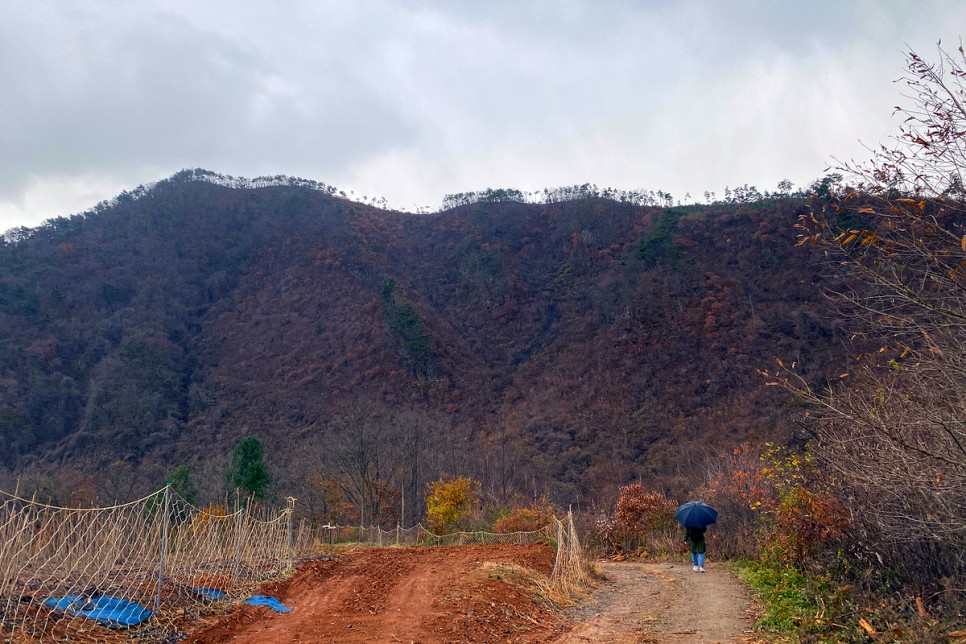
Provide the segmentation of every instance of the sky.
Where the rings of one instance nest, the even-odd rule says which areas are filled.
[[[966,3],[959,0],[733,0],[652,1],[648,0],[438,0],[121,1],[0,0],[0,231],[82,211],[125,190],[195,167],[241,177],[282,174],[317,180],[363,197],[384,197],[394,210],[438,209],[445,194],[491,188],[524,190],[587,183],[623,189],[664,190],[680,200],[747,184],[771,191],[785,178],[806,187],[838,160],[861,159],[898,130],[893,108],[903,102],[904,52],[911,48],[929,58],[939,40],[955,49],[966,21]]]

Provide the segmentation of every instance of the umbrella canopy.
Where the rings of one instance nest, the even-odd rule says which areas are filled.
[[[675,515],[675,519],[685,526],[689,527],[704,528],[716,522],[718,513],[715,509],[701,501],[690,501],[679,506]]]

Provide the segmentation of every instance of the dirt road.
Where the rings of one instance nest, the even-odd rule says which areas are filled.
[[[536,583],[546,580],[554,564],[555,548],[541,544],[525,546],[459,546],[365,549],[341,554],[337,560],[308,562],[290,580],[265,585],[260,592],[278,597],[293,609],[291,613],[274,613],[267,608],[241,605],[198,626],[188,639],[189,644],[271,644],[338,642],[413,642],[426,644],[438,642],[599,643],[750,642],[752,638],[748,599],[728,568],[711,564],[703,575],[682,564],[601,563],[607,579],[588,599],[564,614],[546,600]]]
[[[570,611],[570,617],[579,622],[571,631],[558,640],[558,644],[570,644],[594,642],[629,643],[722,642],[753,642],[752,613],[749,600],[737,581],[727,569],[711,564],[704,574],[693,572],[690,565],[665,563],[655,564],[621,562],[599,564],[608,579],[589,601]]]

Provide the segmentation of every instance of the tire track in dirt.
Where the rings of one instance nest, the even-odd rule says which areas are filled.
[[[688,642],[716,643],[755,642],[752,629],[753,611],[749,597],[731,572],[723,566],[709,565],[707,574],[694,573],[690,565],[666,563],[607,563],[600,564],[607,579],[590,600],[571,610],[569,616],[580,623],[558,640],[556,644],[585,644],[589,642],[601,642],[645,644]]]

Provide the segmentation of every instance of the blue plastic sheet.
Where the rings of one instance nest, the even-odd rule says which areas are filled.
[[[226,592],[219,589],[199,587],[195,587],[191,589],[197,594],[210,601],[218,601],[224,599],[226,596]]]
[[[113,628],[133,626],[140,624],[151,616],[152,611],[135,602],[105,595],[91,596],[76,595],[59,598],[48,598],[42,603],[51,608],[69,614],[84,617],[104,626]]]
[[[292,609],[282,603],[278,598],[270,596],[255,595],[245,601],[244,603],[257,606],[266,606],[277,612],[287,613],[292,611]]]

